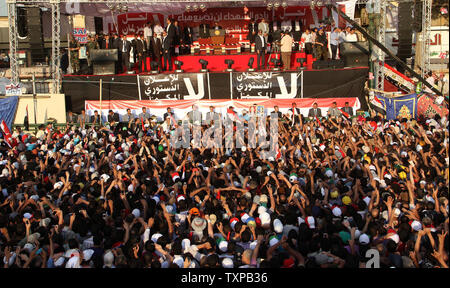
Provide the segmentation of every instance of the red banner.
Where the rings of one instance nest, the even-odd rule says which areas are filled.
[[[309,6],[296,6],[284,8],[280,7],[274,12],[270,11],[265,7],[256,7],[248,8],[248,13],[244,15],[244,9],[240,7],[238,8],[210,8],[205,11],[187,12],[177,15],[163,15],[159,13],[130,13],[122,14],[117,16],[118,29],[120,34],[137,34],[142,33],[147,22],[155,23],[159,22],[163,27],[166,26],[165,19],[169,16],[179,21],[180,26],[184,26],[188,25],[192,27],[196,27],[203,23],[212,25],[216,22],[225,29],[245,29],[251,17],[258,21],[263,18],[270,22],[275,21],[300,20],[304,28],[313,24],[318,27],[319,21],[331,16],[327,7],[317,7],[313,9]],[[114,32],[114,28],[111,24],[109,27],[110,32]]]

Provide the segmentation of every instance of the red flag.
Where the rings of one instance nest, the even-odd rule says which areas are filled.
[[[141,117],[142,130],[143,129],[145,132],[145,129],[143,117]]]
[[[339,108],[338,109],[346,118],[350,118],[350,115],[346,112]]]
[[[315,115],[316,120],[319,125],[320,127],[321,125],[321,123],[318,117],[316,116]]]
[[[279,160],[280,159],[282,155],[280,150],[278,147],[277,150],[276,160]]]
[[[234,117],[231,117],[233,120],[237,122],[241,122],[241,121],[234,110],[230,108],[227,108],[227,113],[232,115]]]
[[[5,141],[11,149],[14,145],[15,146],[11,138],[12,138],[12,135],[5,121],[3,119],[0,125]]]

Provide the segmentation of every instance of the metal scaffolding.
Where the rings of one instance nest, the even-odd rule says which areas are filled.
[[[431,24],[432,4],[432,0],[423,0],[422,17],[422,52],[421,71],[421,76],[425,78],[426,73],[431,72],[430,53],[430,49],[429,44],[431,32]]]
[[[60,0],[51,0],[52,10],[51,8],[52,18],[52,55],[51,64],[52,84],[52,89],[53,93],[59,93],[60,89],[61,78],[60,61]]]
[[[380,90],[384,90],[384,68],[385,54],[380,48],[376,47],[376,53],[378,57],[377,61],[374,67],[375,81],[376,89]],[[377,31],[377,40],[385,46],[385,38],[386,14],[387,0],[379,0],[378,3],[381,17]]]
[[[17,60],[17,54],[18,40],[16,7],[15,0],[7,0],[8,9],[8,13],[9,31],[10,53],[9,59],[10,61],[11,79],[11,83],[15,85],[19,84],[19,68]]]

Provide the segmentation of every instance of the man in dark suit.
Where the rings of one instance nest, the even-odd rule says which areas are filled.
[[[199,37],[202,38],[209,38],[210,36],[210,32],[209,30],[210,28],[208,24],[200,24],[199,29]]]
[[[131,47],[133,51],[134,63],[137,63],[138,57],[137,47],[138,45],[138,37],[135,33],[133,40],[132,38],[130,45],[131,43]]]
[[[171,40],[169,37],[167,32],[165,31],[163,32],[162,45],[164,61],[164,65],[163,70],[166,71],[171,71],[172,69],[171,49]]]
[[[119,116],[116,112],[115,114],[112,110],[109,110],[107,118],[107,120],[110,124],[112,121],[119,122]]]
[[[257,35],[258,31],[258,24],[254,22],[256,21],[253,19],[252,18],[249,24],[248,23],[248,28],[249,32],[247,36],[247,40],[251,41],[250,42],[250,43],[254,43],[255,41],[255,36]]]
[[[193,31],[192,27],[186,26],[185,26],[183,30],[182,37],[182,42],[184,46],[182,50],[184,50],[179,52],[182,54],[189,54],[190,52],[190,46],[192,45],[193,41]]]
[[[345,102],[345,106],[342,109],[342,111],[346,113],[350,116],[353,116],[353,111],[352,107],[349,106],[349,102]]]
[[[94,113],[94,115],[90,117],[90,123],[92,123],[94,125],[99,125],[100,123],[100,116],[97,110],[95,110]]]
[[[293,101],[292,106],[289,110],[291,113],[290,119],[292,124],[292,125],[297,124],[301,123],[300,122],[301,113],[299,108],[297,108],[297,104],[294,102]]]
[[[131,47],[131,43],[127,40],[127,36],[125,35],[123,35],[119,45],[119,53],[121,61],[121,71],[125,72],[126,71],[129,69],[129,62]]]
[[[167,26],[165,30],[167,32],[167,36],[170,40],[172,46],[174,42],[176,37],[176,28],[174,24],[173,24],[171,19],[169,17],[167,20]]]
[[[68,111],[68,113],[66,119],[67,124],[69,124],[73,125],[77,123],[77,121],[78,117],[74,114],[73,113],[72,111]]]
[[[105,35],[101,42],[101,46],[100,44],[101,49],[113,49],[113,45],[114,46],[112,42],[113,38],[112,40],[109,35]]]
[[[166,117],[170,117],[170,120],[172,123],[172,119],[171,117],[175,116],[174,115],[174,114],[169,106],[167,109],[167,112],[163,114],[163,121],[164,121],[168,118]]]
[[[145,47],[146,45],[142,35],[138,37],[134,39],[136,39],[136,50],[135,57],[137,60],[137,62],[134,62],[138,64],[138,69],[141,69],[142,67],[142,62],[145,58]],[[143,71],[141,70],[140,70],[141,72]]]
[[[120,45],[121,47],[122,40],[119,36],[118,34],[114,34],[113,39],[110,39],[110,43],[112,47],[109,49],[116,49],[118,54],[118,60],[116,63],[116,69],[115,69],[117,73],[121,73],[122,71],[122,63]]]
[[[255,47],[257,55],[257,66],[259,71],[262,68],[260,67],[261,65],[263,70],[265,67],[265,52],[267,45],[266,41],[263,35],[263,31],[259,29],[258,34],[255,38]]]
[[[313,106],[314,107],[310,109],[308,113],[308,117],[322,117],[321,109],[319,107],[318,109],[318,104],[316,103],[314,103]]]
[[[154,31],[153,36],[150,41],[151,53],[152,60],[157,62],[159,65],[159,69],[162,69],[162,61],[161,57],[163,53],[162,48],[162,44],[161,39],[157,37],[157,33],[155,32]]]
[[[222,28],[223,27],[219,25],[218,22],[215,22],[213,27],[212,28],[212,29],[217,30],[221,30]]]

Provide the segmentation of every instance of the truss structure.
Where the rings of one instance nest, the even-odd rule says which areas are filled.
[[[78,4],[89,3],[118,4],[141,3],[152,4],[172,2],[177,3],[189,3],[200,2],[197,0],[95,0],[13,0],[7,0],[9,19],[10,60],[11,76],[11,81],[14,85],[19,83],[19,68],[17,56],[18,39],[17,24],[17,14],[16,10],[17,4],[39,6],[44,6],[51,9],[52,19],[52,42],[51,69],[53,86],[52,93],[59,93],[61,82],[60,59],[60,4],[65,3],[80,3]],[[422,24],[424,44],[423,56],[422,67],[422,76],[430,70],[429,39],[431,28],[431,10],[432,0],[423,0],[423,9]],[[380,43],[385,44],[385,19],[387,2],[413,2],[413,0],[399,0],[395,1],[389,0],[379,0],[377,4],[379,3],[382,17],[378,31],[377,39]],[[378,64],[375,67],[376,88],[382,90],[384,86],[384,61],[385,55],[378,47],[376,52],[378,60]],[[235,0],[202,0],[203,3],[232,2],[240,2]],[[246,0],[241,2],[250,4],[262,0]],[[356,4],[365,4],[370,0],[358,0]],[[293,1],[286,0],[289,4]],[[310,2],[308,1],[298,1],[301,2]]]

